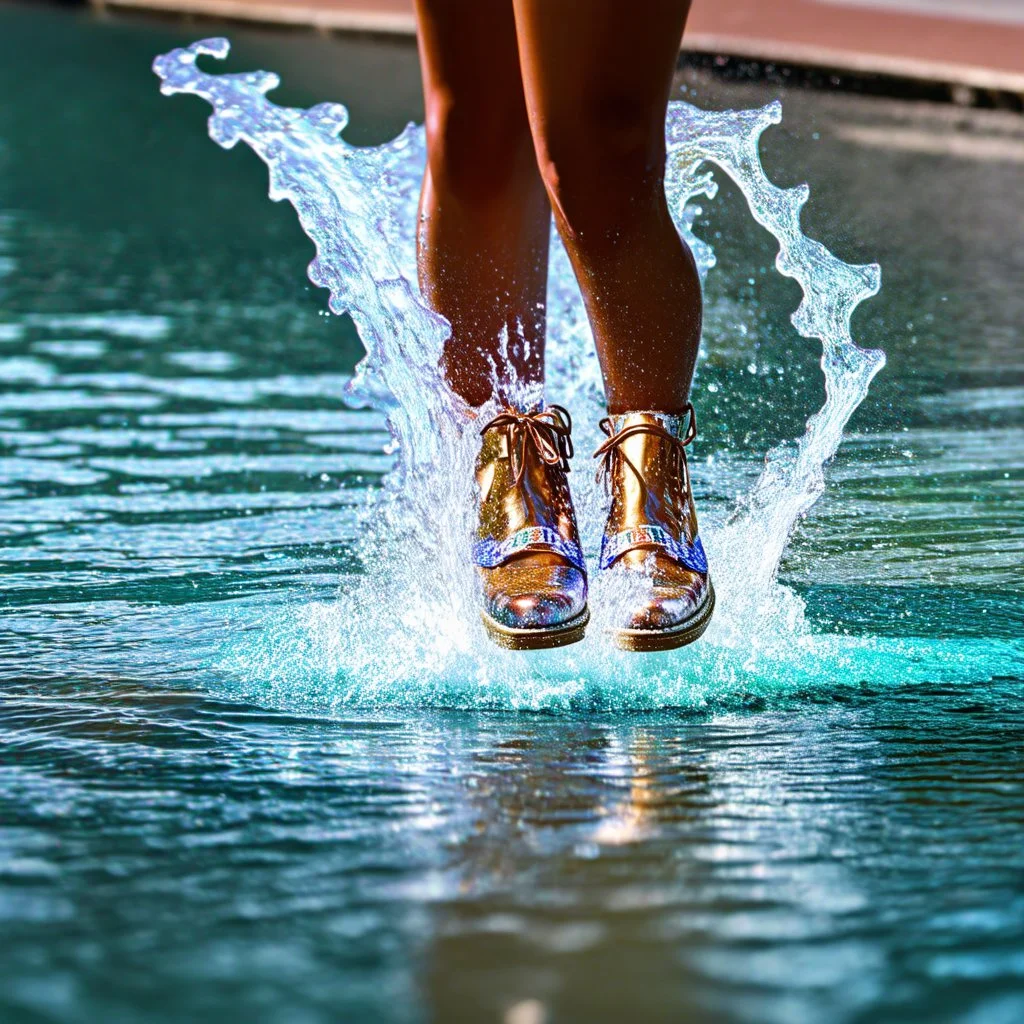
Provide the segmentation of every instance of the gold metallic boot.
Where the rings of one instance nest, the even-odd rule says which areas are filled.
[[[588,620],[586,572],[566,476],[572,454],[570,414],[557,405],[538,412],[524,413],[509,409],[495,417],[481,431],[483,440],[476,470],[480,499],[479,531],[473,554],[481,583],[484,624],[491,638],[502,647],[518,650],[558,647],[582,640]]]
[[[608,437],[594,454],[603,459],[602,469],[611,491],[611,506],[601,549],[600,569],[628,574],[628,593],[634,595],[613,629],[614,641],[623,649],[633,651],[661,651],[683,646],[697,640],[709,625],[715,602],[706,557],[700,540],[684,448],[697,436],[693,405],[689,405],[682,416],[651,412],[634,412],[605,419],[600,426]]]

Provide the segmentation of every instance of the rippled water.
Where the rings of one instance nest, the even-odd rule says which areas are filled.
[[[375,709],[352,697],[345,611],[335,598],[368,572],[360,527],[369,492],[393,465],[383,416],[344,397],[362,346],[303,276],[312,252],[286,207],[267,204],[265,170],[250,157],[210,146],[199,103],[158,98],[149,60],[198,33],[0,6],[0,494],[4,611],[0,644],[0,1019],[502,1020],[511,1007],[554,1020],[1018,1020],[1024,1017],[1024,905],[1021,598],[1024,363],[1019,338],[1024,134],[1018,120],[782,90],[785,118],[761,146],[774,181],[813,186],[802,226],[853,263],[882,262],[887,286],[856,314],[855,335],[890,356],[781,565],[781,583],[806,603],[806,630],[774,651],[708,653],[642,671],[611,659],[603,679],[591,659],[555,690],[489,689],[486,703],[549,706],[558,713],[455,711],[436,664],[400,665],[414,692]],[[740,195],[727,183],[695,228],[717,248],[699,393],[703,433],[695,469],[705,520],[717,525],[757,478],[766,449],[798,434],[822,398],[818,353],[788,325],[800,292],[773,272],[774,242],[750,226]],[[418,113],[412,47],[235,31],[236,69],[278,67],[295,106],[335,97],[350,105],[356,142],[382,142]],[[714,83],[688,72],[685,97],[712,108],[763,106],[779,89]],[[1002,158],[964,153],[995,136]],[[393,642],[381,638],[379,660],[394,667]]]

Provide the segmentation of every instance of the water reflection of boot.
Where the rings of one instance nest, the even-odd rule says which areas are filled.
[[[612,636],[620,647],[634,651],[666,650],[690,644],[702,634],[711,620],[715,599],[700,538],[684,448],[697,436],[695,414],[691,404],[681,416],[652,412],[633,412],[605,419],[601,425],[607,437],[594,454],[604,459],[602,466],[611,494],[611,506],[601,549],[600,569],[619,574],[622,585],[615,588],[622,596],[623,607],[616,609]]]
[[[567,477],[572,450],[570,414],[557,405],[527,414],[509,408],[484,426],[482,447],[477,463],[477,478],[480,494],[480,521],[474,556],[481,584],[484,623],[491,638],[501,646],[521,650],[563,646],[582,640],[588,619],[586,574]]]

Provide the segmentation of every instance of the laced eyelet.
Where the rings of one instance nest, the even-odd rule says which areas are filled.
[[[647,494],[648,487],[642,472],[629,458],[622,449],[623,442],[632,437],[645,434],[659,438],[668,444],[673,480],[680,485],[680,505],[690,494],[690,479],[685,449],[697,436],[696,414],[692,403],[687,403],[682,415],[687,418],[687,428],[682,438],[676,436],[658,423],[635,423],[615,433],[612,417],[607,417],[600,422],[600,427],[608,438],[595,450],[593,458],[604,458],[598,470],[599,478],[603,477],[606,488],[610,489],[618,461],[627,465],[634,474],[644,493]]]
[[[545,409],[531,413],[524,413],[514,409],[507,409],[492,418],[480,431],[481,436],[494,429],[504,429],[506,433],[514,480],[518,485],[525,471],[527,453],[532,450],[546,466],[558,466],[566,472],[570,469],[569,462],[574,453],[571,437],[572,421],[569,413],[563,406],[551,405]]]

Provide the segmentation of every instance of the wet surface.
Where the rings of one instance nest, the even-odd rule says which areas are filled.
[[[538,999],[556,1020],[1014,1020],[1021,1011],[1021,723],[1017,682],[976,691],[923,686],[884,700],[876,693],[850,693],[783,713],[574,718],[459,714],[356,715],[324,721],[148,688],[55,685],[7,700],[3,723],[8,762],[3,778],[4,841],[5,1019],[216,1019],[226,1012],[257,1020],[500,1020],[509,1006]]]
[[[527,714],[347,707],[325,678],[298,699],[280,664],[242,678],[226,651],[270,624],[281,632],[363,568],[357,513],[391,464],[382,417],[342,398],[361,346],[303,275],[313,251],[287,208],[267,203],[265,171],[249,153],[217,151],[204,135],[199,104],[158,97],[152,55],[215,30],[0,7],[0,529],[4,613],[0,636],[0,1018],[13,1021],[170,1020],[500,1020],[511,1005],[537,999],[552,1020],[1015,1021],[1024,1017],[1024,939],[1020,679],[1024,357],[1020,339],[1024,266],[1024,121],[1000,115],[717,82],[686,72],[686,99],[711,106],[755,106],[781,94],[786,120],[764,137],[765,164],[779,184],[812,183],[803,225],[848,260],[882,262],[884,291],[856,313],[857,336],[890,356],[829,475],[830,488],[798,533],[781,571],[820,629],[878,652],[875,666],[843,657],[780,691],[734,689],[658,713]],[[694,474],[708,516],[722,513],[758,471],[766,445],[797,432],[821,398],[816,355],[787,324],[797,288],[774,273],[772,240],[753,229],[727,185],[703,224],[722,261],[709,280],[708,350],[698,384],[704,436]],[[234,66],[281,70],[289,103],[343,97],[352,110],[352,141],[380,142],[420,115],[412,46],[233,30]]]

